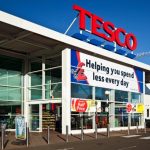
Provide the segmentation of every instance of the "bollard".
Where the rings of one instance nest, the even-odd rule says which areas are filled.
[[[83,118],[81,116],[81,140],[83,141],[84,140],[83,133]]]
[[[144,122],[144,132],[146,135],[146,122]]]
[[[4,127],[2,125],[1,130],[1,149],[3,150],[4,148]]]
[[[107,124],[107,136],[109,139],[110,135],[110,124]]]
[[[95,137],[97,140],[97,124],[95,122]]]
[[[130,125],[128,123],[128,135],[130,135]]]
[[[49,145],[50,143],[50,128],[48,124],[48,133],[47,131],[48,135],[47,136],[47,141]]]
[[[26,145],[28,148],[29,144],[29,128],[26,124]]]
[[[68,136],[68,125],[66,125],[66,142],[68,142],[69,141]]]
[[[136,132],[138,135],[138,121],[136,124]]]

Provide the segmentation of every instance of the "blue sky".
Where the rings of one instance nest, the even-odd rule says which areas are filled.
[[[138,46],[134,53],[141,53],[146,51],[150,51],[150,40],[149,36],[150,32],[150,10],[149,8],[150,4],[150,0],[106,0],[108,1],[100,0],[62,0],[0,0],[0,10],[4,11],[17,16],[36,23],[54,30],[59,32],[64,33],[70,24],[77,14],[77,12],[72,9],[72,5],[76,4],[80,6],[102,18],[106,21],[111,21],[116,27],[120,27],[124,28],[128,32],[132,32],[137,38],[138,42]],[[72,35],[73,33],[78,32],[78,22],[76,22],[68,33],[68,35]],[[138,59],[138,61],[141,61],[145,63],[150,64],[150,56],[146,56]]]

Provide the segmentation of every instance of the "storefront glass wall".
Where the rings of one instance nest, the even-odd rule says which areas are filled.
[[[21,106],[23,98],[22,97],[23,90],[22,85],[23,87],[22,72],[22,67],[23,63],[21,60],[9,57],[4,56],[0,56],[0,123],[5,123],[7,124],[7,128],[12,129],[16,128],[15,127],[15,123],[14,118],[17,116],[15,115],[21,114]]]
[[[135,93],[124,91],[107,89],[99,87],[95,87],[84,84],[71,82],[71,98],[78,98],[82,100],[90,100],[92,99],[96,101],[95,103],[98,103],[98,105],[95,104],[96,110],[97,111],[80,113],[79,112],[71,111],[71,129],[73,130],[80,129],[81,127],[81,118],[83,115],[83,121],[84,129],[94,129],[95,127],[95,115],[96,115],[98,122],[97,121],[98,128],[106,128],[107,126],[107,115],[108,111],[106,103],[108,98],[111,102],[109,105],[109,112],[115,112],[114,113],[110,115],[115,118],[110,121],[111,127],[127,127],[129,122],[128,117],[129,119],[129,115],[126,110],[126,104],[129,102],[136,105],[138,103],[142,102],[141,99],[141,94],[139,93]],[[140,126],[141,124],[141,120],[142,114],[132,113],[130,114],[131,118],[130,123],[131,121],[131,126],[136,126],[137,121]],[[114,91],[114,93],[113,97],[110,95],[106,95],[105,92],[108,91]],[[110,109],[114,109],[115,107],[115,111],[110,110]],[[72,68],[76,68],[74,67],[72,66]]]
[[[142,121],[142,114],[138,113],[132,113],[131,116],[131,126],[136,126],[137,124],[141,125],[142,123],[141,119]],[[131,93],[131,103],[135,105],[138,103],[143,103],[141,96],[141,94],[137,93]]]
[[[62,96],[62,88],[61,90],[62,86],[60,85],[62,85],[61,81],[62,82],[61,78],[62,80],[61,75],[61,67],[57,67],[59,68],[53,68],[49,70],[47,69],[45,72],[46,76],[45,74],[45,94],[46,98],[45,96],[46,99],[55,98],[61,98]]]
[[[126,112],[126,104],[129,100],[128,96],[128,92],[124,91],[115,90],[115,127],[128,126],[128,114]]]
[[[93,112],[86,112],[82,113],[76,112],[72,112],[71,115],[71,129],[74,130],[81,129],[81,121],[83,121],[83,127],[85,129],[92,129],[93,127],[93,114],[94,116]],[[71,86],[71,97],[74,98],[90,99],[92,99],[92,87],[90,86],[80,84],[76,84],[72,83]],[[83,117],[83,120],[82,119]]]
[[[29,118],[30,122],[30,129],[33,131],[41,131],[46,128],[49,124],[50,125],[50,129],[55,130],[60,130],[61,126],[61,105],[60,101],[62,97],[62,77],[61,73],[62,71],[61,66],[55,67],[49,67],[51,66],[44,63],[45,67],[43,69],[42,64],[42,62],[34,62],[32,63],[31,64],[31,72],[28,73],[29,77],[29,84],[28,88],[29,92],[29,101],[33,101],[37,104],[31,104],[31,106],[29,106],[30,110],[30,114]],[[59,100],[59,102],[58,103],[55,101]],[[43,101],[42,103],[41,105],[41,101]]]
[[[61,99],[62,95],[61,88],[62,88],[61,77],[61,67],[48,68],[44,70],[44,76],[42,75],[42,71],[40,67],[42,67],[38,62],[36,67],[35,63],[34,61],[34,65],[30,65],[33,67],[31,67],[33,71],[29,73],[30,78],[29,83],[30,86],[28,88],[30,92],[29,92],[31,96],[30,99],[33,100],[43,100],[42,93],[43,89],[42,88],[44,85],[45,96],[44,100],[53,99]],[[42,78],[45,78],[45,83],[42,83]],[[36,70],[36,69],[40,69],[41,70]]]

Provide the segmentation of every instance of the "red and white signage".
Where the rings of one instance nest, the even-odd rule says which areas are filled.
[[[103,19],[80,7],[80,6],[75,5],[74,4],[73,9],[79,12],[79,26],[81,30],[86,30],[86,17],[90,18],[91,20],[91,33],[104,39],[110,42],[116,42],[119,46],[127,48],[132,51],[134,51],[136,49],[137,45],[137,40],[134,34],[130,33],[128,33],[122,28],[116,28],[114,24],[108,21],[104,21]],[[105,32],[105,33],[97,31],[102,28]],[[120,38],[120,36],[122,36],[124,37],[123,42]]]
[[[126,106],[126,112],[128,113],[132,113],[134,105],[130,103],[127,103]]]
[[[87,102],[84,100],[77,100],[75,104],[75,108],[77,112],[85,112],[87,108]]]
[[[95,112],[96,108],[95,105],[95,101],[93,100],[88,100],[76,98],[72,98],[71,101],[71,111],[78,112]]]

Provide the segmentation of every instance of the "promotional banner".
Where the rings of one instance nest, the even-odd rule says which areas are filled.
[[[95,100],[87,100],[76,98],[72,98],[71,101],[71,111],[76,112],[95,112],[96,110],[95,104]]]
[[[132,113],[136,112],[135,107],[132,103],[127,103],[126,106],[126,112],[128,113]]]
[[[126,112],[129,113],[144,113],[144,104],[140,103],[135,104],[129,103],[127,103],[126,106]]]
[[[16,135],[16,139],[25,140],[26,138],[26,127],[25,118],[22,116],[16,116],[15,121]]]
[[[144,104],[138,103],[140,104],[136,104],[136,113],[144,113]]]
[[[138,92],[143,93],[143,71],[138,68],[133,68],[122,65],[109,61],[99,58],[89,55],[73,50],[71,50],[71,82],[86,84],[93,86],[101,87],[110,89],[123,90],[123,91]]]

